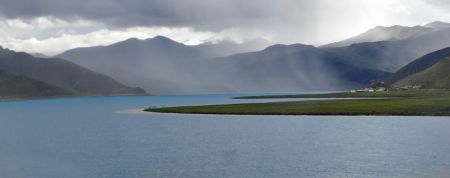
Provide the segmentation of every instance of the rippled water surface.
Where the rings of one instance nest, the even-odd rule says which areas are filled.
[[[157,106],[191,105],[240,102],[250,102],[243,100],[230,100],[231,95],[202,95],[198,96],[102,97],[4,102],[0,102],[0,177],[124,177],[318,177],[448,177],[450,173],[450,117],[380,117],[358,116],[353,117],[337,116],[230,116],[135,113],[136,109]]]

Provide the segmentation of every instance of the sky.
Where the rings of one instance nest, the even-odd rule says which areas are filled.
[[[15,50],[50,55],[54,55],[73,48],[106,45],[134,37],[141,39],[149,38],[159,35],[163,35],[185,44],[194,45],[206,42],[219,42],[225,40],[229,40],[237,42],[258,38],[266,39],[275,43],[291,44],[296,43],[319,45],[337,41],[356,35],[378,25],[388,26],[397,25],[414,26],[438,20],[450,22],[450,0],[278,0],[274,1],[258,0],[125,0],[0,0],[0,45]]]

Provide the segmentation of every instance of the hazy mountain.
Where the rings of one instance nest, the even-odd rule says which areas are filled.
[[[134,86],[139,86],[159,94],[221,92],[251,92],[315,90],[328,90],[345,89],[366,84],[372,80],[384,78],[388,73],[362,67],[357,67],[340,58],[335,57],[323,52],[319,49],[312,46],[300,45],[274,45],[262,51],[247,53],[226,57],[206,59],[212,56],[222,56],[228,53],[222,51],[233,51],[235,44],[224,43],[220,44],[205,44],[198,46],[189,46],[181,44],[164,37],[157,37],[147,40],[132,39],[107,46],[74,49],[57,56],[69,60],[96,71],[109,75],[123,83]]]
[[[10,74],[23,76],[49,84],[77,94],[86,95],[111,95],[134,94],[144,94],[143,90],[127,87],[104,75],[94,72],[72,63],[61,59],[36,58],[26,53],[13,51],[6,49],[0,48],[0,69]]]
[[[176,93],[182,89],[178,88],[189,84],[189,77],[185,76],[190,73],[186,71],[193,65],[193,61],[205,58],[201,51],[197,49],[174,41],[165,37],[159,36],[154,38],[145,40],[131,39],[107,46],[102,46],[85,48],[81,48],[70,50],[58,56],[59,58],[63,58],[95,71],[112,77],[120,82],[130,86],[138,86],[143,88],[147,91],[158,94],[162,91],[165,93]]]
[[[356,65],[389,72],[395,72],[412,61],[424,55],[450,46],[450,29],[441,29],[421,35],[402,40],[394,41],[389,41],[373,42],[354,44],[348,47],[332,48],[323,48],[323,50],[333,53],[335,55],[350,61]]]
[[[43,82],[32,79],[28,77],[9,74],[5,72],[0,70],[0,99],[7,99],[30,98],[52,97],[65,96],[74,96],[74,93],[68,91],[51,85],[47,84]]]
[[[254,83],[255,88],[281,89],[286,88],[292,89],[317,90],[318,88],[337,89],[366,84],[373,80],[381,80],[391,72],[395,72],[419,57],[434,51],[450,46],[450,29],[441,29],[400,40],[360,43],[344,47],[334,48],[315,48],[311,46],[297,45],[286,46],[282,45],[276,45],[268,48],[261,52],[242,54],[220,59],[225,62],[218,63],[215,67],[218,74],[228,74],[217,77],[225,78],[222,82],[230,80],[237,83],[234,87],[238,88],[246,83]],[[229,66],[227,67],[217,67],[219,66]],[[219,70],[216,68],[224,68]]]
[[[52,57],[41,53],[27,53],[30,55],[37,58],[50,58]]]
[[[266,40],[260,39],[254,39],[252,40],[245,41],[242,43],[238,43],[240,44],[230,41],[224,41],[217,43],[213,43],[209,42],[200,44],[200,45],[195,46],[191,46],[202,52],[203,54],[206,58],[223,57],[235,54],[248,52],[259,51],[264,49],[268,47],[269,46],[273,45],[272,43]]]
[[[443,22],[439,21],[434,21],[436,22],[427,23],[429,24],[424,25],[425,27],[434,28],[440,29],[441,28],[450,28],[450,23]]]
[[[215,86],[205,86],[198,79],[197,74],[202,71],[192,71],[199,65],[208,58],[219,57],[253,49],[261,48],[268,42],[260,41],[252,41],[241,44],[229,42],[223,42],[215,44],[210,43],[194,46],[190,46],[179,43],[165,37],[159,36],[145,40],[131,39],[107,46],[72,49],[57,56],[63,58],[98,72],[108,75],[121,82],[131,86],[139,86],[152,93],[167,94],[177,93],[206,92],[214,90]]]
[[[448,58],[444,58],[437,63],[431,67],[425,70],[410,76],[406,77],[406,78],[399,81],[394,84],[395,87],[412,86],[420,86],[421,88],[432,89],[450,89],[450,57],[446,57]]]
[[[399,81],[408,77],[424,71],[438,63],[442,60],[443,60],[450,57],[450,48],[446,48],[441,50],[433,52],[422,57],[414,61],[402,68],[389,78],[388,83],[394,83]]]
[[[96,71],[111,76],[119,81],[128,85],[142,87],[147,90],[160,94],[185,93],[223,92],[234,91],[243,92],[272,91],[331,90],[361,86],[371,81],[384,79],[390,73],[395,72],[415,59],[428,53],[450,46],[450,29],[437,29],[423,34],[405,35],[409,38],[399,40],[361,43],[337,48],[316,48],[312,46],[300,45],[275,45],[261,51],[246,53],[225,57],[207,59],[215,54],[214,50],[208,50],[204,47],[187,46],[176,42],[164,37],[156,37],[152,39],[144,40],[131,39],[108,46],[74,49],[64,53],[59,56]],[[413,27],[420,31],[430,29],[423,27]],[[391,27],[395,29],[400,27]],[[216,54],[220,56],[225,54]]]
[[[355,66],[338,57],[332,55],[317,48],[307,45],[296,44],[292,45],[274,45],[262,51],[249,53],[239,54],[228,57],[216,59],[208,62],[208,68],[214,69],[208,77],[218,84],[224,83],[228,88],[240,91],[245,91],[252,92],[256,91],[260,92],[273,91],[285,92],[294,91],[311,91],[340,90],[358,87],[368,83],[373,80],[380,80],[385,78],[389,73],[379,71]]]
[[[378,26],[367,31],[361,34],[343,41],[337,42],[322,46],[324,48],[329,48],[349,46],[353,44],[363,43],[367,42],[390,41],[401,40],[417,36],[431,32],[435,30],[431,27],[436,25],[431,25],[430,27],[422,26],[418,26],[410,27],[395,25],[397,26],[386,27],[382,26]]]

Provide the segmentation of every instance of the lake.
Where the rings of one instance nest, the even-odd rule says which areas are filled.
[[[240,116],[137,113],[131,111],[148,107],[234,103],[251,101],[230,99],[233,95],[198,95],[190,96],[98,97],[0,102],[0,177],[35,177],[40,178],[63,177],[91,177],[95,178],[108,177],[190,177],[194,178],[209,177],[377,177],[448,177],[450,173],[450,117],[403,117],[343,116]],[[273,100],[252,100],[252,102],[264,102]]]

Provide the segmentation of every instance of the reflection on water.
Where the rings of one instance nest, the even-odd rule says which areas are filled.
[[[119,112],[132,109],[159,106],[194,105],[251,101],[230,100],[231,95],[203,95],[199,96],[106,97],[6,102],[0,102],[0,177],[204,177],[434,177],[450,175],[450,119],[443,117],[380,117],[358,116],[351,117],[337,116],[230,116],[162,114],[128,114]]]

